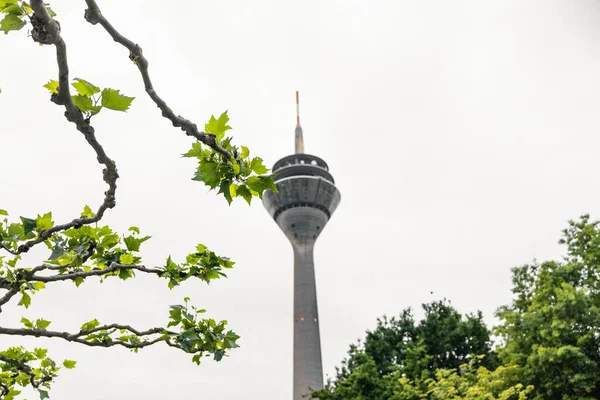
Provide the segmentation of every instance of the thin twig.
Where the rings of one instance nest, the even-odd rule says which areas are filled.
[[[20,288],[20,284],[15,283],[1,299],[0,297],[0,312],[1,314],[2,310],[1,306],[7,303],[14,296],[18,293]]]
[[[231,153],[217,144],[215,135],[199,131],[196,124],[181,116],[177,116],[161,97],[154,90],[148,70],[149,62],[144,56],[141,47],[125,37],[117,31],[107,19],[103,16],[99,7],[95,0],[85,0],[88,7],[85,12],[85,19],[93,25],[100,24],[112,38],[116,42],[128,49],[130,53],[129,57],[137,66],[142,76],[146,92],[162,112],[162,116],[170,120],[175,127],[179,127],[189,136],[193,137],[212,148],[227,159],[232,157]]]

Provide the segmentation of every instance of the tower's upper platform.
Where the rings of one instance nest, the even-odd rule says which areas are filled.
[[[341,199],[340,193],[335,186],[333,177],[330,173],[324,160],[316,156],[301,153],[285,157],[276,162],[272,170],[275,175],[275,183],[278,189],[278,193],[268,191],[263,194],[263,202],[269,213],[280,226],[283,221],[286,211],[294,209],[293,214],[298,218],[302,218],[301,214],[312,215],[318,210],[317,214],[322,214],[319,231],[331,216],[337,207]],[[305,213],[299,208],[304,208]]]
[[[325,161],[316,156],[304,153],[303,131],[300,123],[299,108],[299,95],[296,91],[297,121],[295,132],[295,154],[287,156],[276,162],[272,170],[275,175],[274,179],[278,192],[265,191],[263,195],[263,204],[269,213],[293,244],[314,242],[339,204],[341,197],[334,180]]]

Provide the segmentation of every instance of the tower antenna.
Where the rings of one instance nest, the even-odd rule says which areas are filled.
[[[297,120],[297,124],[295,130],[295,153],[297,154],[304,153],[304,149],[303,132],[302,128],[300,124],[299,107],[299,93],[300,92],[296,91],[296,102]]]

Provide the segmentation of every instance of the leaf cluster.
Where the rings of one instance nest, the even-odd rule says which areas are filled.
[[[47,349],[36,348],[31,352],[22,347],[11,347],[0,352],[0,398],[4,400],[13,400],[22,392],[18,388],[22,388],[31,385],[37,390],[42,400],[49,397],[48,391],[52,381],[57,375],[61,367],[51,358],[47,356]],[[62,365],[68,369],[75,368],[76,362],[71,360],[64,360]]]
[[[93,116],[97,114],[104,108],[119,111],[127,111],[134,98],[122,95],[118,89],[106,88],[102,89],[85,80],[78,78],[74,78],[72,85],[78,94],[71,96],[73,102],[83,114],[88,121]],[[55,95],[59,95],[59,81],[51,80],[43,86],[48,89],[51,94]]]
[[[30,19],[33,13],[31,6],[27,2],[19,0],[0,0],[0,14],[4,14],[4,16],[0,21],[0,30],[7,34],[11,31],[17,31],[22,29],[27,23],[26,18]],[[52,17],[56,16],[56,13],[46,4],[46,8]]]
[[[140,247],[152,237],[141,235],[139,227],[131,226],[126,235],[119,235],[109,227],[98,224],[78,226],[55,232],[42,242],[48,247],[49,255],[43,264],[33,267],[21,267],[21,256],[18,251],[24,241],[37,239],[46,231],[55,226],[51,213],[45,213],[34,218],[20,217],[18,221],[10,221],[7,210],[0,210],[0,214],[3,218],[0,224],[0,245],[12,255],[0,257],[0,289],[8,290],[10,295],[20,294],[21,298],[18,304],[26,308],[30,307],[33,295],[53,282],[71,280],[77,287],[92,277],[99,277],[101,282],[111,277],[127,280],[135,276],[135,272],[148,273],[167,280],[167,286],[171,289],[193,277],[207,283],[226,276],[224,270],[232,268],[235,263],[226,257],[219,256],[202,244],[197,245],[195,251],[187,255],[184,262],[177,263],[169,256],[164,265],[151,268],[141,265]],[[187,297],[184,305],[171,306],[168,327],[139,331],[127,326],[115,324],[102,325],[95,319],[83,324],[79,332],[71,333],[48,331],[52,322],[41,317],[34,320],[21,318],[22,329],[10,330],[0,327],[0,333],[56,337],[86,345],[108,347],[116,345],[124,346],[136,352],[141,348],[161,342],[193,355],[193,361],[199,364],[201,357],[211,355],[219,362],[230,350],[238,347],[236,340],[240,337],[226,327],[227,322],[200,318],[205,311],[189,305]],[[47,388],[59,370],[54,363],[35,358],[36,353],[21,349],[22,357],[17,360],[13,349],[5,356],[14,362],[24,362],[21,371],[30,368],[38,379],[46,379],[40,385]],[[16,396],[18,392],[14,385],[26,384],[25,380],[13,374],[11,379],[4,379],[0,382],[6,386],[5,396]],[[87,205],[81,213],[81,217],[94,218],[94,213]],[[29,364],[36,360],[42,362],[42,370],[37,370]],[[18,367],[7,364],[3,367],[10,372]],[[40,388],[42,395],[47,396],[46,390]],[[0,299],[0,306],[9,299]],[[42,350],[37,350],[37,356],[42,356]],[[174,332],[170,327],[179,327]],[[75,365],[68,362],[65,367]]]
[[[262,195],[266,189],[278,192],[272,175],[267,175],[268,169],[264,166],[263,161],[260,157],[250,157],[250,150],[244,146],[237,147],[231,143],[232,138],[224,135],[232,128],[228,125],[229,119],[226,110],[217,119],[213,115],[205,126],[206,133],[213,135],[217,144],[230,153],[232,157],[224,157],[213,149],[198,141],[193,144],[191,149],[182,156],[189,158],[195,158],[199,161],[193,180],[204,182],[211,190],[219,188],[218,194],[222,194],[230,205],[235,197],[241,197],[250,205],[252,198],[256,196],[262,199]]]
[[[185,298],[185,305],[172,305],[170,308],[170,321],[167,327],[179,326],[180,330],[176,333],[165,332],[162,337],[171,341],[188,353],[195,353],[192,359],[196,364],[200,364],[202,356],[212,354],[215,360],[219,361],[226,355],[228,350],[240,347],[236,342],[240,337],[231,330],[226,331],[227,321],[223,321],[217,322],[213,319],[204,319],[197,317],[207,311],[203,309],[199,309],[194,306],[188,306],[189,298]]]

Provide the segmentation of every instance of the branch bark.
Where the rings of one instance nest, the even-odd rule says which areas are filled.
[[[217,144],[215,135],[199,131],[196,124],[181,116],[177,116],[161,97],[154,90],[148,70],[149,64],[148,60],[144,57],[142,49],[139,45],[134,43],[119,33],[103,15],[95,0],[85,0],[88,7],[85,11],[85,19],[93,25],[100,24],[112,38],[116,42],[128,49],[130,53],[129,57],[137,66],[142,76],[146,92],[162,112],[162,116],[168,119],[172,122],[173,126],[181,128],[187,135],[193,137],[212,148],[223,156],[227,160],[233,156],[229,152]]]
[[[63,339],[67,341],[86,345],[92,347],[105,347],[122,346],[131,349],[139,349],[145,347],[150,346],[159,342],[163,342],[168,340],[159,337],[145,342],[135,343],[131,343],[119,341],[103,342],[91,342],[84,339],[83,337],[102,330],[119,329],[125,329],[138,336],[146,336],[166,332],[164,328],[152,328],[142,332],[132,328],[128,325],[111,324],[97,327],[93,329],[80,331],[76,333],[50,331],[42,329],[8,328],[0,327],[0,335],[25,336],[56,338]]]
[[[65,224],[57,225],[52,228],[42,232],[38,237],[18,246],[17,254],[26,253],[34,246],[43,242],[57,232],[97,222],[102,218],[107,209],[114,208],[115,204],[116,182],[118,178],[118,174],[115,162],[109,158],[95,136],[95,130],[73,102],[71,96],[69,85],[69,71],[66,45],[60,34],[60,25],[50,17],[42,0],[31,0],[31,7],[34,13],[31,21],[33,25],[32,36],[35,41],[45,44],[53,44],[56,49],[56,56],[59,75],[59,81],[58,95],[53,95],[52,101],[65,107],[65,116],[69,122],[74,123],[79,131],[83,134],[85,139],[95,152],[99,163],[105,166],[103,170],[103,179],[108,186],[108,190],[104,193],[105,196],[94,217],[85,217],[77,218]]]
[[[13,284],[8,290],[2,298],[0,298],[0,314],[2,311],[2,305],[6,304],[14,296],[18,293],[20,288],[20,284],[14,283]]]
[[[92,347],[108,347],[121,346],[130,349],[137,349],[147,347],[155,344],[159,342],[166,342],[172,347],[176,347],[183,350],[183,347],[173,343],[167,338],[160,337],[150,340],[137,343],[131,343],[117,340],[109,342],[90,342],[83,337],[104,330],[117,330],[124,329],[136,335],[141,338],[160,333],[177,334],[160,327],[148,329],[144,331],[140,331],[128,325],[116,324],[110,324],[97,327],[93,329],[86,330],[82,330],[77,333],[62,332],[39,329],[11,328],[0,327],[0,335],[27,336],[37,337],[58,338]]]
[[[29,281],[37,281],[46,283],[59,281],[74,280],[80,278],[85,278],[93,276],[102,276],[120,269],[131,269],[147,273],[152,273],[158,275],[163,271],[157,268],[147,268],[142,265],[126,265],[115,263],[111,263],[106,269],[95,269],[88,271],[79,271],[70,273],[48,276],[41,276],[34,274],[46,269],[55,270],[64,268],[66,267],[44,264],[35,268],[28,272],[32,273],[26,278]]]

